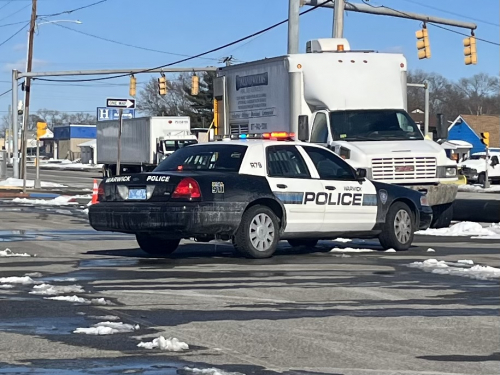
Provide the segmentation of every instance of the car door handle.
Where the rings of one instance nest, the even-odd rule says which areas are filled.
[[[287,185],[283,184],[277,184],[277,187],[283,189],[287,188]]]
[[[326,186],[324,187],[328,190],[335,190],[337,189],[333,186]]]

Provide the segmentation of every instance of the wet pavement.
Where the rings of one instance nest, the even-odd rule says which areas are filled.
[[[457,276],[436,274],[408,267],[411,262],[435,258],[453,263],[461,259],[471,259],[477,264],[500,267],[500,241],[419,237],[414,248],[406,252],[390,253],[382,252],[376,241],[357,241],[345,244],[324,241],[315,249],[293,250],[284,243],[275,257],[263,260],[250,260],[239,257],[227,242],[203,244],[186,241],[171,257],[151,258],[138,249],[132,235],[94,232],[86,223],[85,217],[0,204],[0,241],[14,252],[37,256],[0,258],[0,277],[32,275],[28,284],[13,284],[13,288],[0,288],[0,374],[195,374],[372,374],[500,374],[500,358],[498,340],[500,330],[498,281],[478,280]],[[91,327],[113,315],[117,322],[140,326],[136,331],[101,336],[73,333],[78,328]],[[44,283],[59,288],[79,286],[84,291],[58,294],[83,298],[87,301],[102,299],[108,304],[48,300],[55,295],[33,294],[35,287]],[[160,336],[177,338],[189,344],[189,351],[172,352],[136,347],[139,342],[151,341]],[[371,249],[376,251],[359,253],[329,253],[333,246]],[[435,253],[426,252],[431,243]]]

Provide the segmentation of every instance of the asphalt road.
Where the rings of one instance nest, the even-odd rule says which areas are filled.
[[[33,285],[17,285],[11,289],[0,289],[0,373],[87,374],[193,374],[185,366],[201,369],[217,368],[242,374],[366,374],[376,375],[415,374],[500,374],[499,332],[500,328],[498,282],[431,273],[406,265],[430,258],[451,261],[469,259],[478,264],[500,267],[500,241],[426,237],[418,237],[414,249],[404,252],[329,253],[333,246],[377,249],[377,242],[335,243],[326,240],[318,248],[293,251],[284,242],[275,258],[264,260],[249,260],[238,257],[226,243],[204,244],[186,242],[169,258],[153,258],[141,253],[132,237],[119,234],[99,233],[90,229],[83,215],[76,216],[66,209],[50,211],[3,204],[0,208],[0,251],[7,247],[16,252],[26,252],[37,257],[0,258],[0,277],[21,276],[31,272],[41,272],[33,280],[59,285],[80,285],[86,292],[66,294],[89,298],[103,297],[115,305],[97,306],[45,299],[43,295],[30,294]],[[72,333],[77,327],[88,327],[105,319],[94,316],[117,315],[123,323],[140,325],[135,332],[98,336]],[[161,335],[176,338],[189,344],[190,350],[176,353],[136,347],[140,341],[149,341]],[[431,246],[435,253],[426,252]]]
[[[79,189],[92,189],[93,185],[93,180],[96,179],[100,182],[103,174],[99,171],[93,171],[89,172],[85,171],[52,170],[40,169],[40,179],[44,182],[52,182]],[[36,171],[35,167],[27,166],[27,178],[30,180],[34,180],[36,176]],[[8,168],[8,176],[12,178],[12,168]]]

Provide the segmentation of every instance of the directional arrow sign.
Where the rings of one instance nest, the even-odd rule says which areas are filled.
[[[135,99],[122,99],[108,98],[106,101],[106,107],[111,108],[135,108]]]

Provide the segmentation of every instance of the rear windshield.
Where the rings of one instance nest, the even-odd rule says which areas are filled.
[[[238,172],[247,147],[243,145],[231,145],[218,143],[213,145],[193,146],[187,146],[176,151],[162,161],[154,171],[158,172],[163,171],[198,170],[203,171],[217,171]]]

